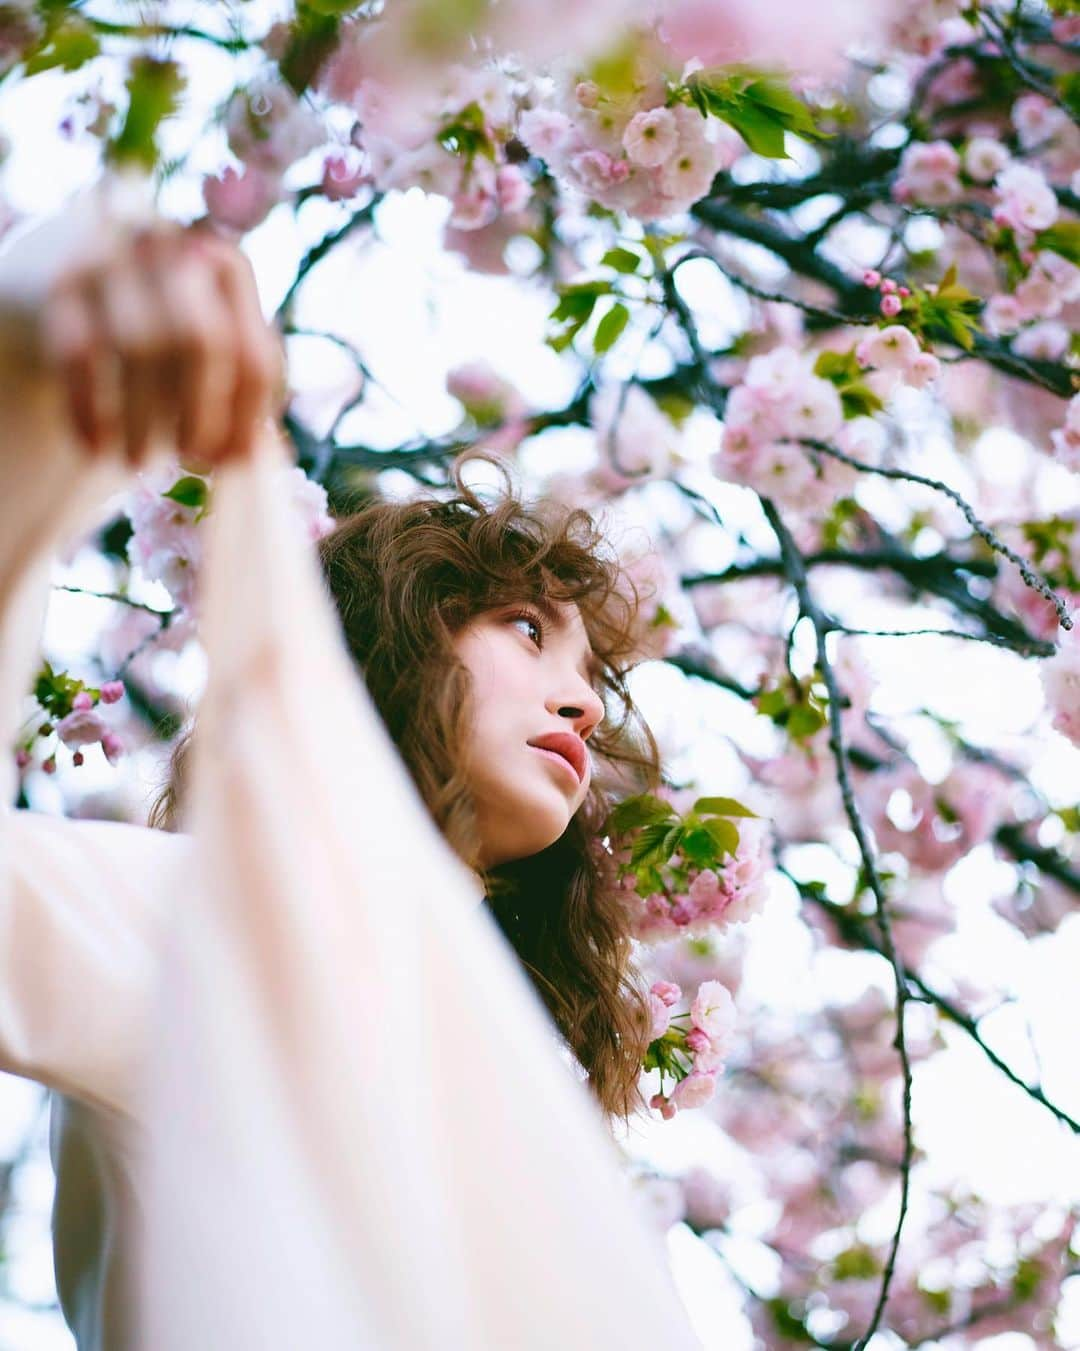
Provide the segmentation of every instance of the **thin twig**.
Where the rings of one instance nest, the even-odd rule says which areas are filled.
[[[1007,558],[1016,565],[1026,585],[1053,604],[1062,627],[1068,630],[1074,626],[1065,604],[1045,579],[1033,570],[1025,559],[1001,540],[977,515],[961,494],[942,481],[908,470],[866,464],[829,444],[815,439],[803,438],[801,444],[828,455],[862,472],[895,480],[906,481],[930,488],[947,496],[958,507],[973,530],[993,551]]]
[[[896,1033],[893,1043],[899,1057],[903,1088],[903,1154],[900,1170],[900,1208],[884,1269],[879,1295],[868,1327],[853,1351],[862,1351],[880,1326],[896,1267],[900,1241],[909,1206],[911,1172],[914,1153],[912,1114],[912,1072],[905,1035],[905,1012],[908,996],[905,974],[893,942],[885,891],[877,866],[873,845],[866,829],[852,787],[848,752],[843,733],[841,693],[827,648],[829,622],[812,595],[802,554],[772,500],[762,497],[762,507],[778,541],[786,573],[797,594],[801,615],[809,620],[815,631],[818,668],[828,693],[829,746],[836,766],[837,778],[848,823],[856,839],[866,880],[875,902],[875,918],[881,937],[881,949],[893,972],[896,1001]]]

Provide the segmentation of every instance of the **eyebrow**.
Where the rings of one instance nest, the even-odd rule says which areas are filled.
[[[567,626],[562,614],[546,597],[533,597],[531,602],[535,605],[553,626],[565,631]],[[604,665],[589,646],[585,664],[586,678],[592,683],[596,682],[603,674]]]

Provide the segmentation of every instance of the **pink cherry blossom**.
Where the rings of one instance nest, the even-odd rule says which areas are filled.
[[[203,182],[203,196],[209,214],[217,224],[241,233],[253,229],[263,221],[282,197],[281,183],[272,175],[254,166],[247,166],[238,171],[232,167],[225,167],[218,176],[205,178]]]
[[[533,187],[529,179],[517,165],[506,164],[499,167],[496,174],[496,193],[500,212],[518,213],[524,210],[532,195]]]
[[[679,986],[673,982],[660,980],[653,983],[649,991],[664,1003],[665,1007],[673,1007],[682,997],[682,992]]]
[[[321,189],[324,196],[333,201],[348,200],[354,196],[360,187],[370,182],[370,176],[358,161],[351,160],[346,155],[329,155],[324,162]]]
[[[101,741],[110,734],[109,730],[100,713],[89,709],[82,708],[74,710],[55,725],[57,734],[66,745],[73,747],[92,744]]]
[[[1057,220],[1059,209],[1056,197],[1041,171],[1027,164],[1014,163],[1002,171],[995,180],[994,187],[997,200],[993,214],[996,222],[1022,232],[1038,232],[1048,228]]]
[[[328,498],[325,488],[311,479],[297,466],[289,466],[283,473],[291,508],[300,527],[311,541],[317,541],[332,532],[336,523],[328,510]]]
[[[116,734],[110,731],[106,731],[101,738],[102,749],[109,764],[116,764],[125,749],[122,739]]]
[[[657,995],[651,992],[649,996],[649,1002],[652,1015],[652,1021],[649,1036],[650,1042],[662,1037],[668,1029],[672,1015],[669,1006]]]
[[[932,142],[914,142],[904,150],[893,192],[902,201],[914,201],[931,205],[946,205],[961,199],[963,192],[959,177],[961,163],[959,154],[948,141],[940,140]]]
[[[736,1016],[735,1005],[728,990],[719,981],[707,981],[701,985],[692,1003],[690,1012],[693,1023],[704,1032],[713,1044],[728,1045],[735,1025]]]
[[[1050,140],[1070,123],[1067,112],[1042,95],[1034,92],[1022,95],[1013,105],[1011,117],[1022,148],[1028,150]]]
[[[103,683],[100,690],[101,701],[106,704],[111,704],[119,701],[125,693],[125,686],[123,680],[112,680]]]
[[[677,1114],[677,1105],[662,1093],[657,1093],[652,1096],[649,1101],[649,1107],[660,1110],[662,1117],[666,1120],[670,1120]]]
[[[671,1102],[682,1110],[702,1107],[714,1097],[716,1091],[717,1079],[716,1071],[704,1073],[693,1071],[677,1083],[671,1093]]]
[[[968,144],[964,153],[964,167],[969,177],[980,183],[989,183],[1010,163],[1011,157],[1007,148],[999,141],[989,137],[974,137]]]
[[[1061,636],[1056,654],[1040,664],[1040,676],[1052,726],[1076,745],[1080,745],[1080,645],[1079,630],[1075,627]]]
[[[1052,432],[1051,440],[1056,460],[1075,472],[1080,473],[1080,394],[1076,394],[1070,401],[1067,407],[1065,423],[1061,429]]]
[[[1014,295],[1000,294],[991,297],[983,313],[983,324],[992,336],[1002,336],[1016,332],[1024,318],[1023,310],[1018,299]]]
[[[523,112],[518,123],[518,135],[529,150],[542,158],[546,158],[566,148],[575,136],[574,124],[564,113],[548,107],[534,107]]]
[[[921,352],[911,363],[906,372],[908,383],[919,389],[926,387],[937,379],[941,372],[941,365],[939,359],[933,354],[929,352]]]
[[[1033,267],[1027,276],[1017,284],[1014,294],[1024,320],[1034,319],[1051,318],[1060,312],[1065,299],[1061,288],[1053,276],[1041,267]]]
[[[279,175],[293,163],[325,140],[325,134],[320,120],[311,107],[300,101],[285,83],[275,78],[257,78],[254,82],[237,90],[230,99],[225,111],[224,127],[230,149],[239,159],[272,175]]]
[[[886,370],[896,370],[906,373],[921,351],[918,341],[910,330],[902,325],[891,325],[872,332],[856,346],[856,356],[860,364]]]
[[[630,159],[635,163],[647,168],[654,168],[664,163],[674,151],[679,141],[679,129],[674,115],[670,109],[660,107],[637,112],[630,120],[623,135],[623,144]]]
[[[1032,359],[1059,362],[1069,348],[1072,336],[1067,326],[1054,320],[1048,320],[1025,328],[1012,340],[1011,348],[1017,355]]]

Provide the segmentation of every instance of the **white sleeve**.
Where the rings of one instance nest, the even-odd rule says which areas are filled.
[[[0,325],[0,1068],[31,1077],[89,1103],[126,1111],[153,979],[151,944],[165,884],[163,875],[186,851],[186,841],[159,832],[115,823],[72,821],[11,809],[15,788],[14,743],[19,712],[37,659],[52,560],[57,547],[124,483],[127,473],[117,461],[92,463],[72,445],[55,391],[47,387],[28,350],[14,341],[6,325]],[[0,259],[0,300],[9,259]]]
[[[268,445],[252,465],[227,466],[216,480],[204,565],[202,634],[209,660],[209,682],[199,710],[188,795],[192,853],[189,892],[170,914],[148,1084],[142,1303],[139,1345],[169,1351],[216,1344],[285,1351],[300,1345],[400,1348],[404,1351],[545,1351],[554,1347],[688,1350],[699,1345],[633,1197],[597,1105],[561,1062],[546,1011],[456,855],[436,828],[341,641],[340,628],[306,543],[298,538]]]

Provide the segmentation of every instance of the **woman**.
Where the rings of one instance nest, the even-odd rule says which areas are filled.
[[[80,1346],[339,1346],[463,1347],[692,1344],[684,1319],[567,1079],[553,1078],[523,986],[514,986],[476,906],[486,889],[493,912],[608,1113],[631,1111],[648,1015],[627,973],[629,939],[597,832],[606,804],[592,783],[587,743],[655,780],[655,749],[647,735],[636,749],[620,663],[630,654],[633,615],[583,516],[550,522],[509,499],[489,510],[458,482],[454,501],[372,505],[342,524],[322,547],[323,575],[336,605],[340,633],[319,629],[321,603],[290,550],[272,483],[281,448],[266,425],[280,364],[245,261],[215,238],[162,226],[134,237],[104,213],[93,257],[57,268],[56,236],[23,240],[0,273],[10,334],[0,364],[3,707],[14,710],[33,655],[49,553],[87,503],[100,502],[161,445],[179,444],[186,465],[217,470],[206,626],[212,680],[199,719],[189,814],[185,757],[155,819],[165,825],[182,806],[190,835],[8,813],[2,856],[8,943],[0,993],[2,1064],[58,1089],[57,1285]],[[333,773],[311,753],[317,725],[302,723],[304,682],[314,682],[342,737]],[[464,1110],[447,1072],[451,1054],[488,1078],[486,1111]],[[411,972],[440,992],[429,1007],[385,1014]],[[382,723],[336,665],[341,635]],[[26,317],[46,260],[54,262],[40,329]],[[268,595],[299,627],[290,644],[269,612]],[[361,1029],[369,1038],[367,1085],[351,1052]],[[620,700],[623,722],[608,731],[601,690]],[[416,1301],[413,1263],[425,1265],[429,1302]],[[403,1075],[393,1038],[403,1035],[415,1075]],[[131,1263],[139,1267],[140,1314],[132,1314]],[[626,1276],[644,1306],[623,1307]],[[510,1063],[515,1045],[530,1051],[527,1067]]]

